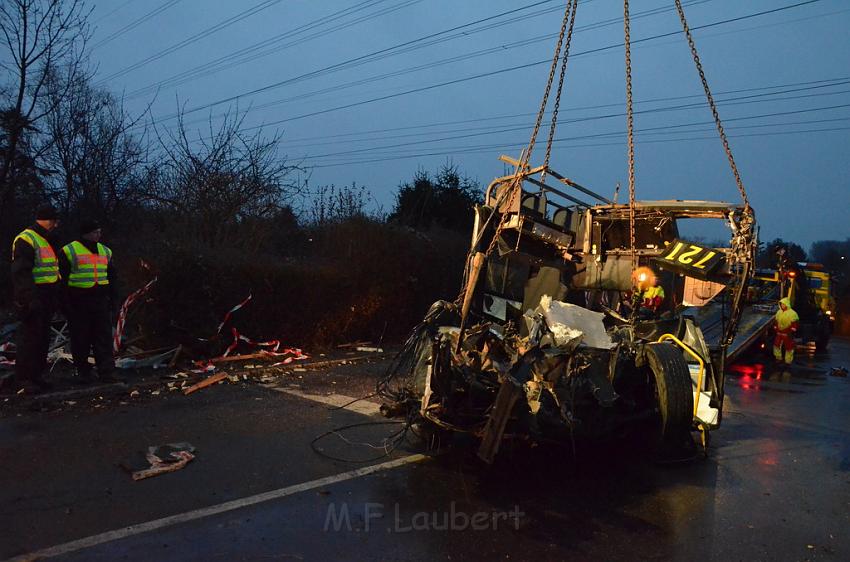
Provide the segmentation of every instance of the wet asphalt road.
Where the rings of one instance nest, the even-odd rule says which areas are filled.
[[[850,366],[850,339],[834,339],[828,355],[806,359],[790,370],[754,363],[739,364],[727,381],[729,403],[722,428],[713,434],[709,458],[674,466],[655,465],[627,443],[579,449],[578,459],[548,447],[507,449],[493,468],[482,468],[460,445],[446,455],[419,461],[412,443],[390,454],[404,464],[359,476],[348,474],[355,468],[388,462],[345,463],[319,456],[309,446],[315,436],[330,429],[377,419],[257,385],[217,386],[187,397],[167,392],[139,403],[114,401],[99,408],[75,404],[53,412],[7,411],[0,418],[0,560],[91,537],[86,546],[65,548],[59,560],[418,560],[427,559],[482,560],[850,560],[850,380],[826,375],[832,365]],[[187,440],[197,447],[197,458],[181,471],[134,483],[117,465],[145,446]],[[343,366],[326,373],[290,373],[275,384],[282,387],[298,385],[303,392],[359,396],[371,390],[371,378],[381,365]],[[381,452],[331,437],[318,443],[327,453],[363,459]],[[362,426],[343,434],[353,443],[380,441],[395,425]],[[316,480],[337,475],[334,482]]]

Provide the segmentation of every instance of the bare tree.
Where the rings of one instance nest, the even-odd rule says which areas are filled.
[[[334,185],[319,186],[312,195],[308,215],[310,223],[314,226],[324,226],[330,224],[344,222],[348,220],[363,218],[369,219],[382,220],[381,208],[369,209],[370,205],[374,207],[374,198],[365,186],[353,184],[339,188]]]
[[[148,193],[149,199],[162,209],[169,210],[180,219],[182,236],[211,248],[258,248],[262,234],[257,232],[258,219],[271,219],[302,189],[294,173],[301,168],[288,162],[278,152],[280,136],[265,137],[260,129],[250,134],[243,131],[244,115],[227,115],[218,127],[210,119],[208,135],[191,139],[181,115],[175,130],[164,134],[156,132],[164,160],[158,165],[153,188]]]
[[[5,96],[6,111],[11,117],[5,121],[11,126],[6,132],[0,174],[0,221],[13,212],[14,200],[14,184],[8,180],[19,150],[18,145],[26,130],[32,129],[45,114],[39,109],[49,75],[54,67],[65,64],[72,68],[76,66],[83,60],[85,43],[89,33],[86,21],[91,11],[86,9],[84,0],[3,0],[0,4],[0,47],[8,52],[0,58],[0,64],[8,77],[9,82],[3,85],[2,92]]]
[[[135,117],[130,116],[124,108],[123,101],[106,91],[93,87],[85,74],[67,68],[65,72],[52,72],[46,81],[43,102],[50,110],[43,119],[44,144],[40,151],[42,160],[56,172],[48,183],[56,198],[64,202],[67,209],[82,207],[89,213],[104,217],[116,211],[120,205],[137,201],[142,182],[139,177],[148,156],[145,128],[138,126],[145,112]]]

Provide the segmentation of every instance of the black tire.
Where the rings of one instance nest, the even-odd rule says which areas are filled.
[[[691,375],[688,366],[680,349],[669,343],[649,344],[646,350],[647,363],[655,378],[660,422],[655,440],[661,451],[668,451],[679,448],[690,441],[690,433],[693,423],[693,395]]]

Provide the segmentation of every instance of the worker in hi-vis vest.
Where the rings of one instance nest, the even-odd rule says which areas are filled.
[[[79,382],[86,383],[94,381],[89,356],[93,354],[98,378],[102,382],[117,382],[114,374],[115,366],[112,344],[112,313],[115,296],[116,275],[112,263],[112,251],[100,241],[102,230],[97,221],[87,220],[82,222],[80,229],[80,237],[62,248],[61,268],[66,301],[66,312],[70,327],[71,351]]]
[[[795,338],[799,323],[799,315],[791,308],[790,299],[786,297],[780,300],[779,307],[774,319],[776,332],[773,349],[774,356],[777,361],[783,361],[783,346],[784,348],[784,363],[789,364],[793,363],[795,348]]]
[[[37,208],[34,224],[21,232],[13,239],[11,268],[14,307],[20,322],[17,332],[17,341],[15,361],[16,382],[27,392],[50,390],[51,386],[43,377],[47,362],[50,336],[50,325],[59,303],[59,266],[52,235],[59,222],[58,212],[51,204],[44,204]]]
[[[657,280],[654,280],[654,284],[644,290],[641,294],[641,306],[645,309],[649,310],[653,313],[656,313],[663,302],[665,297],[665,292],[662,286],[658,284]]]

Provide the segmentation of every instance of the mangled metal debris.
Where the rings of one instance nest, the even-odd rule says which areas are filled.
[[[725,350],[734,333],[741,308],[741,294],[752,269],[754,253],[754,222],[749,207],[701,201],[638,202],[631,218],[628,206],[614,204],[600,197],[601,204],[560,205],[554,199],[567,194],[535,179],[539,192],[526,192],[519,187],[541,171],[567,185],[578,185],[547,168],[518,169],[514,175],[496,179],[488,189],[484,205],[477,208],[463,297],[457,303],[435,302],[378,388],[388,414],[420,421],[436,430],[470,433],[480,438],[478,457],[492,463],[506,435],[531,441],[593,439],[637,431],[650,435],[656,451],[694,449],[690,431],[698,431],[705,447],[708,430],[719,426],[722,413]],[[702,305],[722,307],[723,330],[712,342],[706,339],[691,307],[681,306],[681,296],[693,279],[706,279],[728,288]],[[681,240],[678,223],[690,218],[716,218],[731,229],[731,242],[727,248],[707,248]],[[652,277],[652,286],[662,286],[669,296],[660,307],[644,298]],[[635,234],[630,252],[630,229]]]

